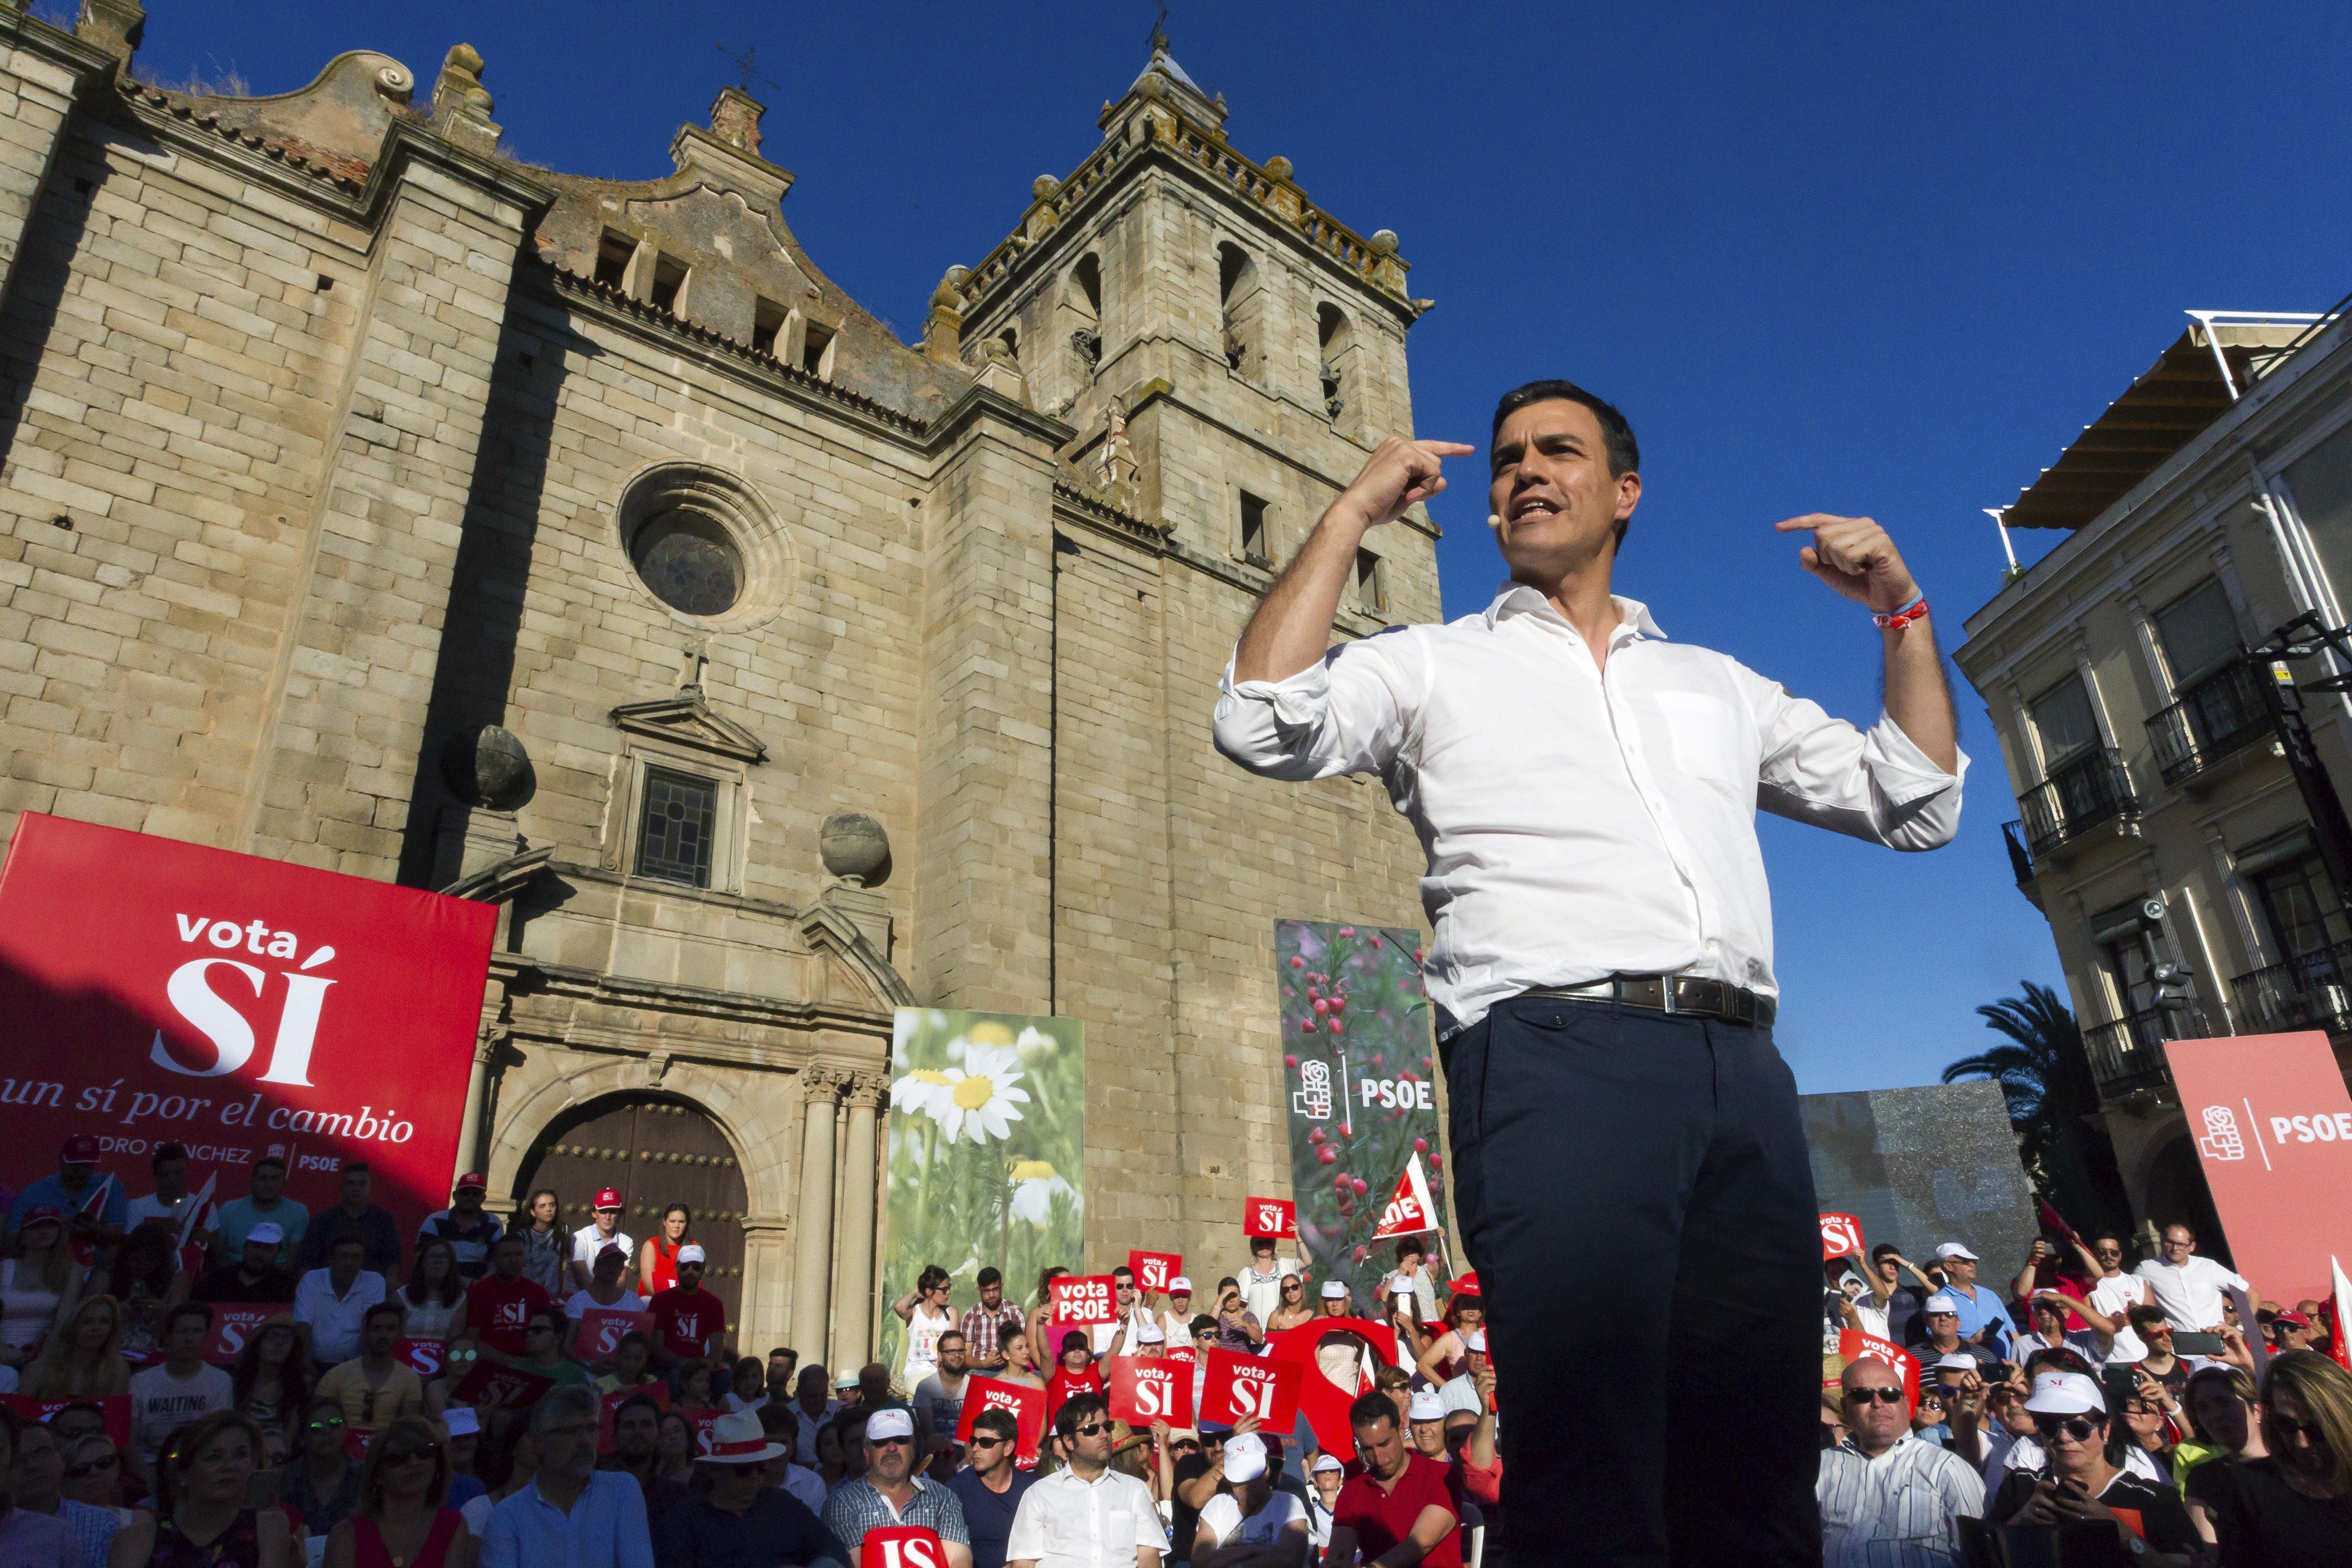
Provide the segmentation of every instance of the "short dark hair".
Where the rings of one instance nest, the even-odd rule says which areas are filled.
[[[1890,1256],[1901,1256],[1901,1250],[1897,1245],[1890,1241],[1882,1241],[1871,1249],[1870,1255],[1874,1263],[1880,1261]]]
[[[655,1411],[657,1425],[663,1411],[662,1405],[649,1394],[642,1393],[634,1393],[615,1405],[613,1415],[616,1426],[620,1417],[634,1408],[644,1407]]]
[[[265,1167],[275,1167],[282,1175],[287,1170],[287,1162],[281,1157],[275,1155],[266,1155],[253,1163],[252,1170],[257,1172]]]
[[[2152,1303],[2145,1303],[2128,1307],[2126,1318],[2134,1330],[2154,1327],[2167,1321],[2167,1315],[2162,1308]]]
[[[404,1321],[405,1309],[395,1301],[388,1300],[371,1305],[362,1315],[362,1326],[382,1315],[390,1315]]]
[[[1408,1256],[1428,1256],[1425,1243],[1419,1237],[1407,1237],[1398,1240],[1396,1255],[1400,1260]]]
[[[1009,1442],[1017,1443],[1019,1435],[1017,1420],[1012,1413],[1002,1408],[989,1408],[974,1415],[972,1426],[974,1432],[984,1429]]]
[[[955,1329],[948,1329],[938,1335],[934,1344],[943,1348],[948,1339],[954,1339],[961,1344],[968,1344],[967,1337],[961,1331]]]
[[[985,1289],[992,1285],[1003,1285],[1003,1276],[1001,1270],[992,1265],[981,1268],[975,1278],[975,1289]]]
[[[163,1329],[167,1337],[175,1331],[177,1323],[184,1318],[193,1317],[199,1318],[209,1329],[214,1318],[213,1308],[206,1303],[196,1301],[184,1301],[166,1314]]]
[[[1066,1438],[1074,1436],[1077,1426],[1085,1417],[1098,1412],[1108,1415],[1108,1402],[1103,1395],[1091,1390],[1083,1390],[1068,1397],[1057,1409],[1055,1421],[1056,1433]]]
[[[165,1142],[156,1145],[151,1156],[151,1170],[159,1169],[162,1163],[173,1159],[185,1160],[189,1158],[188,1152],[184,1144],[174,1142]]]
[[[1506,419],[1519,409],[1546,401],[1569,401],[1591,409],[1601,425],[1612,478],[1640,468],[1638,440],[1623,414],[1612,403],[1566,379],[1545,379],[1528,383],[1504,395],[1497,404],[1490,441],[1497,437]]]
[[[1122,1275],[1131,1280],[1135,1278],[1133,1269],[1128,1266],[1123,1264],[1114,1268],[1112,1273],[1114,1279]]]
[[[779,1357],[787,1357],[797,1363],[801,1357],[796,1349],[786,1346],[780,1346],[772,1349],[768,1353],[771,1360]]]
[[[1189,1331],[1194,1337],[1203,1332],[1214,1331],[1218,1326],[1217,1320],[1213,1315],[1203,1313],[1194,1315],[1189,1325]]]
[[[340,1176],[355,1173],[372,1173],[370,1165],[363,1160],[352,1160],[342,1163],[338,1173]]]
[[[1401,1426],[1402,1421],[1394,1401],[1388,1393],[1377,1389],[1360,1395],[1349,1405],[1348,1415],[1351,1428],[1365,1428],[1374,1426],[1384,1422]]]
[[[615,1345],[615,1354],[619,1350],[627,1348],[634,1343],[644,1348],[650,1353],[653,1348],[653,1342],[650,1336],[642,1331],[629,1331],[623,1335]]]
[[[330,1257],[347,1247],[352,1247],[360,1248],[364,1258],[367,1244],[362,1237],[352,1235],[345,1235],[336,1238],[330,1247]]]

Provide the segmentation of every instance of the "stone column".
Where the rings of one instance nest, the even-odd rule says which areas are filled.
[[[802,1071],[804,1122],[798,1184],[799,1207],[793,1291],[793,1342],[802,1350],[804,1363],[832,1365],[827,1345],[830,1313],[829,1286],[831,1271],[832,1212],[835,1180],[835,1130],[836,1097],[845,1076],[833,1069],[813,1067]]]
[[[503,1024],[484,1024],[478,1030],[461,1124],[456,1170],[451,1173],[452,1183],[457,1174],[483,1170],[481,1163],[490,1142],[486,1129],[490,1068],[499,1048],[510,1032]]]
[[[874,1276],[877,1183],[877,1136],[878,1110],[887,1093],[887,1078],[878,1074],[857,1074],[849,1079],[840,1237],[835,1352],[842,1360],[862,1365],[872,1355],[877,1284]]]

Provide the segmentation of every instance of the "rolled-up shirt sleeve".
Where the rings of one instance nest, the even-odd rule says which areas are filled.
[[[1318,662],[1280,681],[1235,681],[1230,658],[1222,677],[1213,728],[1218,751],[1230,760],[1256,774],[1286,780],[1320,779],[1350,773],[1384,773],[1401,748],[1427,690],[1427,652],[1412,627],[1396,627],[1370,637],[1333,646]]]
[[[1867,731],[1830,715],[1815,702],[1792,696],[1782,687],[1742,668],[1760,742],[1759,806],[1764,810],[1906,851],[1932,850],[1952,840],[1958,825],[1968,757],[1958,754],[1957,770],[1947,773],[1885,712]]]

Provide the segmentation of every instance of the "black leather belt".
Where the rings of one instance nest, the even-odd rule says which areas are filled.
[[[1618,975],[1580,985],[1532,987],[1519,994],[1618,1004],[1671,1014],[1706,1016],[1746,1026],[1770,1026],[1777,1010],[1774,999],[1717,979],[1684,975]]]

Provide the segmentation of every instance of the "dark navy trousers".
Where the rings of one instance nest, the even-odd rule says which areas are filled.
[[[1504,1003],[1444,1046],[1456,1202],[1465,1250],[1480,1279],[1501,1398],[1502,1529],[1511,1564],[1819,1568],[1822,1543],[1816,1503],[1822,1290],[1815,1202],[1793,1078],[1766,1029],[1577,1000],[1521,996]]]

